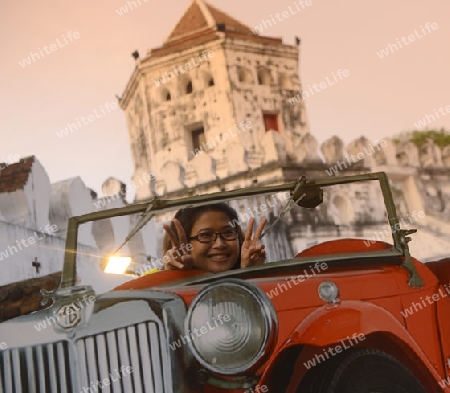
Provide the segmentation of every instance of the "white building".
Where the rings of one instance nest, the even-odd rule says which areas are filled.
[[[105,183],[103,188],[104,198],[99,199],[87,188],[79,177],[51,184],[45,170],[35,157],[28,157],[5,167],[0,173],[0,272],[0,286],[27,279],[41,277],[60,271],[63,264],[68,217],[80,215],[107,208],[124,206],[123,199],[111,197],[108,193],[118,181],[110,180]],[[94,223],[88,223],[80,227],[78,254],[78,274],[83,283],[93,283],[96,290],[100,292],[111,289],[128,278],[105,274],[100,268],[100,263],[103,256],[112,251],[114,246],[123,241],[133,227],[133,221],[129,218],[120,220],[104,220]],[[130,255],[137,254],[155,255],[155,242],[149,241],[144,242],[142,236],[153,240],[155,236],[153,227],[150,223],[124,251]]]

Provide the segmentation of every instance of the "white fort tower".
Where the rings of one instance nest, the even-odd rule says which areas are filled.
[[[300,163],[310,154],[318,151],[317,143],[309,138],[309,127],[303,102],[293,106],[287,101],[300,91],[298,72],[298,47],[284,44],[281,39],[255,35],[250,28],[201,0],[193,0],[162,46],[148,51],[146,57],[136,60],[136,67],[119,102],[126,114],[135,169],[134,179],[151,172],[156,177],[149,188],[138,187],[136,200],[143,200],[155,195],[178,196],[194,193],[202,193],[248,186],[258,181],[265,183],[281,178],[279,170],[286,163]]]

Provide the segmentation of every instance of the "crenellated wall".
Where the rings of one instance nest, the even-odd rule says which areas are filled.
[[[83,181],[78,177],[51,184],[44,168],[35,157],[28,157],[7,166],[8,171],[0,171],[0,272],[0,286],[28,279],[41,277],[61,271],[63,264],[67,223],[70,217],[115,207],[122,207],[126,205],[125,196],[126,186],[112,177],[104,182],[102,198],[93,197],[94,193],[86,187]],[[129,278],[107,275],[100,269],[100,262],[103,256],[124,240],[136,222],[136,217],[130,216],[83,224],[80,228],[78,240],[78,274],[83,283],[92,283],[95,290],[105,292]],[[146,263],[146,256],[156,256],[155,229],[150,222],[123,251],[128,255],[136,255],[136,263]]]
[[[450,231],[450,181],[449,148],[441,149],[430,140],[420,149],[410,142],[394,143],[388,138],[372,142],[363,136],[345,145],[338,136],[333,136],[321,144],[310,134],[296,136],[296,159],[292,160],[286,152],[286,141],[277,131],[265,132],[263,147],[265,145],[263,162],[258,168],[250,169],[249,156],[241,149],[229,149],[227,162],[222,161],[220,165],[207,153],[197,156],[188,167],[171,163],[160,181],[165,186],[161,188],[161,195],[170,198],[250,187],[256,184],[267,185],[296,180],[302,174],[311,179],[383,171],[388,174],[396,202],[399,216],[406,218],[420,213],[421,219],[414,219],[414,225],[420,229],[415,241],[411,243],[411,249],[416,257],[425,259],[445,255],[450,245],[448,238]],[[267,249],[276,248],[281,251],[268,256],[273,260],[320,242],[339,236],[370,238],[383,229],[384,211],[383,198],[377,186],[370,187],[354,185],[330,196],[319,210],[314,222],[304,226],[313,217],[300,216],[291,222],[292,228],[278,231],[280,236],[265,240]],[[257,206],[259,201],[250,198],[242,205],[234,206],[241,215],[246,213],[251,206]],[[271,223],[279,213],[281,205],[260,215],[259,219],[266,217]],[[284,246],[284,252],[278,245],[283,243],[286,231],[290,234],[290,244]],[[228,165],[233,168],[233,174],[222,179],[218,171],[229,173]],[[390,233],[382,239],[389,241]],[[163,219],[171,219],[169,214]]]

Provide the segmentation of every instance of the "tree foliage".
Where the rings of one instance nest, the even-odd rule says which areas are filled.
[[[406,140],[410,141],[415,144],[419,148],[425,144],[428,139],[430,139],[438,146],[442,148],[450,144],[450,132],[442,128],[439,130],[433,130],[435,129],[427,130],[422,130],[420,131],[416,130],[403,133],[394,138],[393,139],[394,143],[399,143]]]

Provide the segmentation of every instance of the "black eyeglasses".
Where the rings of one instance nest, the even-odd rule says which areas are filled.
[[[235,229],[229,229],[227,230],[219,233],[211,232],[204,232],[200,233],[195,236],[189,238],[189,240],[193,240],[194,239],[202,243],[211,243],[216,241],[218,235],[219,236],[224,240],[227,241],[237,240],[239,234],[237,230]]]

